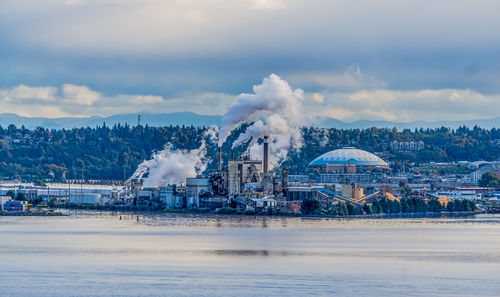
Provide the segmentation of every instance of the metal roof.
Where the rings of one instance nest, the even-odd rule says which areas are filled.
[[[326,164],[351,164],[359,166],[388,166],[387,163],[377,156],[371,153],[361,150],[350,147],[346,147],[341,149],[333,150],[322,155],[313,160],[308,166],[326,166]]]

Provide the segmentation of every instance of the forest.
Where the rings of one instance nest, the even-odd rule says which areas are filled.
[[[181,126],[158,127],[118,125],[110,127],[105,125],[93,128],[49,129],[39,128],[32,130],[12,125],[0,128],[0,178],[5,180],[18,179],[25,181],[51,180],[60,181],[67,179],[106,180],[121,181],[130,177],[141,162],[150,158],[153,153],[164,148],[167,143],[174,149],[197,149],[205,138],[207,153],[208,170],[216,168],[216,141],[207,136],[208,127]],[[301,149],[289,152],[287,157],[282,163],[282,167],[289,167],[291,175],[306,172],[308,163],[318,156],[328,151],[346,146],[351,146],[377,153],[392,164],[405,163],[417,165],[429,162],[496,160],[500,158],[500,129],[487,129],[462,127],[454,130],[446,128],[411,130],[402,130],[381,128],[359,129],[331,129],[308,127],[302,129],[303,143]],[[417,151],[399,151],[391,149],[390,144],[394,141],[423,141],[424,147]],[[223,157],[226,161],[230,155],[231,144],[245,127],[236,128],[223,147]],[[241,154],[247,148],[243,146],[235,150],[235,155]]]

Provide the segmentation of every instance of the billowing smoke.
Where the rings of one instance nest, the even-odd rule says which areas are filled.
[[[302,113],[303,91],[300,89],[293,90],[287,82],[283,80],[275,74],[271,74],[270,76],[264,79],[262,84],[253,87],[254,94],[242,94],[238,96],[238,101],[228,108],[224,116],[221,129],[219,131],[219,147],[223,144],[233,129],[243,123],[253,123],[239,137],[233,144],[233,148],[249,141],[251,156],[261,159],[262,155],[262,151],[257,143],[258,139],[268,135],[270,138],[270,162],[271,168],[278,165],[279,161],[285,158],[289,149],[299,149],[302,145],[302,138],[300,129],[305,123],[305,118]]]
[[[207,164],[209,160],[206,159],[206,145],[205,140],[209,139],[213,141],[218,128],[212,127],[205,132],[202,142],[199,148],[191,150],[174,150],[171,144],[167,144],[163,150],[153,154],[152,159],[145,161],[139,165],[132,178],[141,178],[147,174],[147,177],[143,178],[143,187],[157,187],[162,185],[177,184],[184,182],[186,178],[191,178],[196,176],[206,170]]]

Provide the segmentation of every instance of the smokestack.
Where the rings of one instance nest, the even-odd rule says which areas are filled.
[[[234,160],[234,151],[232,148],[231,153],[231,160]]]
[[[268,135],[264,136],[263,154],[263,160],[264,164],[263,165],[264,169],[264,173],[268,173]]]
[[[221,165],[222,167],[221,161],[222,163],[221,156],[221,146],[218,146],[218,169],[220,172],[222,168]]]

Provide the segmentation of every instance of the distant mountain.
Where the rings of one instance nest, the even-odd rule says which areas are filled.
[[[336,119],[325,117],[316,119],[314,126],[329,128],[352,129],[356,128],[363,129],[374,127],[383,128],[391,128],[395,127],[399,130],[406,129],[425,128],[431,128],[448,127],[454,129],[464,125],[470,127],[478,126],[487,129],[496,128],[500,128],[500,117],[489,119],[483,119],[460,121],[444,121],[428,122],[424,121],[402,122],[381,121],[361,120],[353,122],[344,122]]]
[[[470,127],[476,126],[489,129],[494,127],[500,129],[500,117],[489,119],[484,119],[461,121],[446,121],[428,122],[424,121],[404,122],[379,121],[363,120],[352,122],[345,122],[337,119],[325,117],[319,117],[313,120],[312,126],[329,128],[350,129],[357,128],[361,129],[373,127],[384,128],[382,127],[391,128],[395,127],[399,130],[405,129],[446,127],[457,128],[464,125]],[[118,123],[123,124],[136,125],[138,120],[138,114],[119,114],[106,117],[64,118],[34,118],[24,117],[13,114],[6,113],[0,115],[0,125],[4,127],[13,124],[19,127],[24,125],[27,128],[32,129],[38,127],[42,127],[50,129],[59,129],[64,128],[68,129],[76,127],[90,127],[101,126],[105,123],[110,126]],[[210,126],[215,125],[220,126],[222,120],[222,116],[212,115],[202,115],[190,112],[162,113],[157,114],[145,112],[141,112],[141,124],[145,125],[154,126],[182,125],[189,126]]]
[[[0,125],[4,127],[13,124],[19,127],[23,125],[27,128],[32,129],[38,127],[42,127],[50,129],[59,129],[64,128],[68,129],[76,127],[91,127],[102,126],[104,123],[109,126],[120,123],[121,124],[137,125],[138,121],[138,114],[119,114],[106,117],[67,118],[34,118],[24,117],[13,114],[0,114]],[[205,126],[220,125],[222,121],[222,116],[201,115],[190,112],[183,112],[156,114],[144,112],[140,113],[141,119],[141,124],[153,126],[183,125],[188,126],[192,125],[197,126]]]

